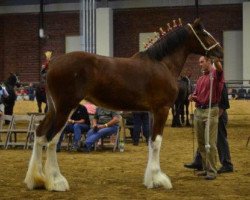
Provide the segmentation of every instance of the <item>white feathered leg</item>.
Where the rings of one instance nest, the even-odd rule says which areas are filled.
[[[47,157],[45,165],[45,174],[46,180],[45,185],[47,190],[54,191],[65,191],[69,190],[69,185],[66,179],[60,172],[60,170],[58,164],[56,152],[56,145],[60,136],[58,133],[48,145],[47,152]]]
[[[144,177],[144,185],[148,188],[152,188],[162,186],[167,189],[171,189],[172,187],[171,181],[170,180],[167,175],[162,172],[160,168],[159,158],[161,145],[162,140],[162,136],[158,135],[157,136],[154,142],[150,141],[148,147],[149,145],[149,155],[148,162]]]
[[[41,188],[45,186],[45,178],[42,167],[42,148],[46,141],[44,136],[42,137],[37,137],[35,136],[33,149],[31,158],[29,164],[28,170],[26,174],[26,177],[24,181],[29,189]]]

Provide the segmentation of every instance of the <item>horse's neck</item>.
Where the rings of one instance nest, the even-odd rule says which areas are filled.
[[[179,77],[180,74],[183,68],[185,62],[189,54],[189,53],[186,47],[184,46],[178,48],[170,55],[165,56],[162,61],[170,70],[172,73],[176,78]]]

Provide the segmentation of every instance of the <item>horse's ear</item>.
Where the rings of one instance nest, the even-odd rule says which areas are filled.
[[[201,23],[201,18],[196,18],[193,24],[194,27],[198,27]]]

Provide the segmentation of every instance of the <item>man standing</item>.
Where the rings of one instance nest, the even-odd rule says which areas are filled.
[[[228,142],[227,137],[227,131],[226,127],[228,120],[227,112],[226,110],[230,108],[227,89],[225,83],[222,92],[221,99],[219,105],[219,117],[218,130],[217,147],[219,156],[220,164],[221,162],[221,167],[218,171],[219,175],[221,173],[228,173],[233,172],[233,165],[231,161],[230,151]],[[195,157],[192,163],[186,164],[183,166],[187,168],[201,170],[202,168],[202,161],[201,156],[198,150],[197,151]]]
[[[220,62],[216,60],[214,63],[216,69],[213,68],[211,59],[203,56],[201,56],[199,60],[199,64],[201,68],[203,74],[197,81],[196,87],[194,92],[190,95],[189,100],[196,102],[196,109],[194,113],[194,125],[195,131],[197,135],[198,145],[198,149],[201,154],[204,171],[197,174],[200,176],[204,176],[206,180],[211,180],[215,179],[217,174],[216,165],[217,148],[216,146],[217,140],[218,120],[219,116],[219,112],[218,103],[219,103],[224,82],[223,73],[222,67]],[[209,103],[211,103],[211,108],[209,108]]]

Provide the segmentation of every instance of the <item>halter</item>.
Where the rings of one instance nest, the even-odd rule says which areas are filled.
[[[204,29],[202,30],[214,40],[215,44],[214,44],[211,46],[207,48],[200,38],[195,31],[190,23],[186,24],[188,25],[196,37],[198,41],[199,41],[204,50],[206,51],[206,56],[207,54],[210,50],[214,48],[218,45],[219,45],[219,44],[211,34]]]

